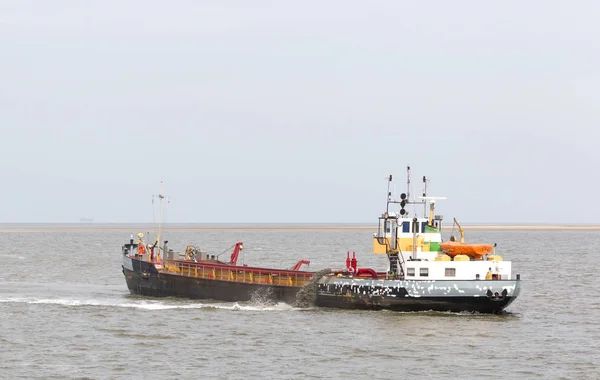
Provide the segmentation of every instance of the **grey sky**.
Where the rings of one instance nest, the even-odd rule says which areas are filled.
[[[338,1],[104,1],[100,2],[4,0],[0,2],[0,169],[2,173],[0,222],[75,222],[86,216],[105,222],[144,222],[152,220],[151,195],[156,193],[161,179],[173,200],[167,217],[174,222],[374,222],[385,205],[385,176],[394,173],[397,190],[404,190],[405,166],[411,165],[416,183],[423,174],[431,178],[430,194],[449,197],[437,209],[449,220],[454,216],[464,223],[489,222],[600,223],[600,203],[594,198],[600,189],[599,167],[600,5],[597,1],[464,2]]]

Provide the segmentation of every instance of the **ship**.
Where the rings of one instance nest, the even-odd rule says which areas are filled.
[[[261,300],[278,301],[294,304],[298,291],[310,282],[314,272],[300,270],[302,266],[310,264],[309,260],[301,260],[290,269],[276,269],[250,266],[246,264],[238,265],[237,260],[240,252],[243,248],[243,242],[236,242],[229,261],[221,261],[215,255],[211,255],[194,246],[187,246],[183,253],[177,253],[168,248],[168,241],[164,241],[160,249],[154,244],[148,245],[143,242],[143,233],[140,233],[137,243],[132,239],[122,247],[123,253],[122,270],[129,290],[131,294],[155,297],[178,297],[194,299],[210,299],[224,301],[240,301]],[[167,256],[161,256],[165,251]]]
[[[122,271],[131,294],[154,297],[177,297],[193,299],[207,299],[232,302],[253,300],[294,304],[297,300],[297,293],[312,281],[314,272],[300,270],[305,266],[311,265],[309,260],[299,260],[293,267],[285,269],[269,268],[238,264],[238,259],[244,247],[243,242],[237,242],[226,250],[217,255],[211,254],[194,245],[187,245],[183,251],[175,251],[169,247],[168,240],[161,241],[162,215],[154,238],[145,235],[141,232],[137,234],[137,239],[131,236],[128,242],[122,245]],[[223,261],[219,256],[232,250],[229,260]],[[157,196],[161,204],[166,200],[162,193]],[[164,203],[159,209],[164,210]]]
[[[390,188],[392,176],[388,178],[386,210],[380,215],[377,232],[373,234],[373,254],[384,256],[385,270],[379,271],[359,267],[356,253],[347,252],[345,265],[318,279],[316,306],[349,309],[383,309],[405,312],[429,311],[456,312],[502,313],[519,296],[521,289],[521,277],[518,272],[513,276],[511,263],[496,253],[497,244],[483,244],[465,243],[463,227],[454,218],[454,224],[460,233],[460,238],[454,235],[454,227],[449,241],[442,241],[442,226],[443,216],[434,214],[436,202],[447,198],[427,196],[427,177],[423,177],[423,195],[413,200],[410,196],[410,165],[407,169],[407,191],[401,194],[399,199],[393,198]],[[423,206],[423,214],[418,216],[416,210]],[[411,214],[408,205],[413,205]]]

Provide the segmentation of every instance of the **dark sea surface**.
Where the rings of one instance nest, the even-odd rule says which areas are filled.
[[[0,232],[0,379],[359,379],[514,379],[600,379],[600,294],[599,263],[600,231],[467,231],[468,242],[498,242],[498,254],[513,262],[513,273],[520,273],[524,286],[520,297],[501,315],[442,313],[398,313],[386,311],[352,311],[314,308],[300,309],[285,304],[243,303],[145,298],[129,295],[121,269],[121,246],[138,230],[116,229],[28,229]],[[357,251],[359,266],[385,268],[385,257],[370,254],[373,230],[288,229],[260,229],[256,230],[167,230],[162,234],[172,248],[182,251],[190,242],[217,255],[238,241],[244,241],[243,259],[246,264],[288,268],[301,259],[311,259],[311,270],[343,266],[347,251]]]

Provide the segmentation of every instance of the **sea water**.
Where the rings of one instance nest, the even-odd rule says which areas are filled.
[[[73,229],[65,228],[6,229],[0,235],[0,379],[249,379],[353,379],[360,378],[489,379],[512,378],[535,379],[600,379],[600,283],[598,273],[600,231],[467,231],[468,242],[498,243],[497,253],[513,263],[513,273],[520,273],[524,284],[521,295],[502,316],[465,313],[399,313],[387,311],[359,311],[298,307],[281,303],[233,303],[199,300],[145,298],[129,294],[121,269],[121,245],[139,231],[122,228]],[[310,271],[344,266],[347,251],[357,252],[358,266],[384,270],[386,257],[370,254],[372,231],[361,229],[290,229],[204,230],[167,230],[162,235],[173,249],[183,250],[190,243],[216,255],[240,240],[245,243],[240,262],[288,269],[301,259],[310,259]]]

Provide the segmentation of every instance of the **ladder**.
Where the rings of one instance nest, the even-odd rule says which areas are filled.
[[[395,271],[394,277],[397,279],[404,279],[404,272],[403,268],[405,263],[403,257],[400,253],[396,253],[388,255],[388,257],[390,261],[390,268]]]
[[[391,253],[391,248],[386,240],[386,250],[387,254],[390,264],[390,270],[394,270],[394,279],[404,279],[404,272],[403,267],[404,269],[405,262],[403,258],[402,252],[399,248],[398,252]]]

